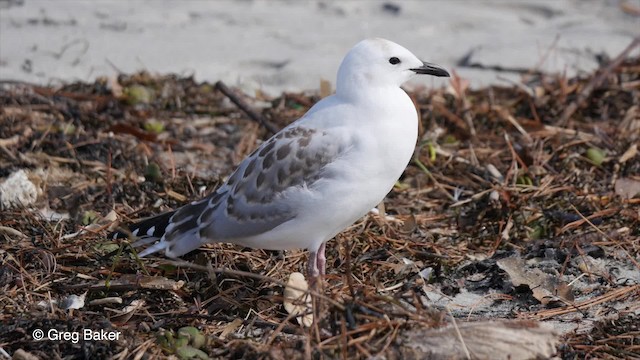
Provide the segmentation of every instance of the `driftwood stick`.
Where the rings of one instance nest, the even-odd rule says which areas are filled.
[[[226,96],[239,108],[244,112],[253,120],[257,122],[263,126],[269,131],[273,134],[277,133],[278,129],[260,114],[254,110],[244,101],[232,91],[221,81],[217,81],[215,84],[215,88],[221,92]]]
[[[622,62],[632,50],[640,44],[640,37],[636,37],[621,53],[602,70],[598,76],[594,76],[579,94],[576,100],[567,106],[561,116],[558,122],[559,127],[565,125],[569,119],[575,112],[591,95],[593,91],[601,85],[609,74],[613,72]]]
[[[468,52],[456,62],[456,67],[466,68],[470,68],[482,70],[486,70],[493,71],[501,73],[514,73],[524,75],[534,74],[538,75],[542,75],[541,71],[534,70],[530,68],[517,67],[513,67],[497,65],[488,65],[477,62],[473,62],[471,59],[476,49],[472,49]]]

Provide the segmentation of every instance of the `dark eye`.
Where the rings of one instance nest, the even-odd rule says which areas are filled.
[[[389,63],[393,65],[399,64],[402,61],[396,57],[392,57],[389,59]]]

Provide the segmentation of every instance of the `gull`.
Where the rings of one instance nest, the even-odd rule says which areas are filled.
[[[277,133],[242,161],[226,182],[210,195],[177,209],[129,226],[131,234],[142,238],[134,246],[155,243],[138,254],[142,257],[164,250],[166,257],[176,258],[194,250],[206,243],[221,242],[238,244],[246,247],[276,250],[303,248],[309,251],[307,274],[313,280],[326,273],[325,248],[327,241],[355,222],[383,200],[403,173],[413,154],[418,134],[418,116],[414,102],[400,86],[417,75],[448,77],[448,72],[438,65],[424,62],[402,46],[380,37],[361,41],[348,52],[338,69],[335,94],[316,103],[306,114]],[[123,231],[113,237],[127,237]]]

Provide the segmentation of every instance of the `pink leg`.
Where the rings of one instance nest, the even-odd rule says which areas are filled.
[[[325,275],[326,273],[326,263],[325,248],[325,244],[327,243],[322,243],[319,249],[318,250],[316,257],[317,263],[317,268],[319,272],[320,275]]]
[[[320,274],[318,267],[317,261],[318,255],[317,257],[317,252],[310,252],[309,255],[307,273],[309,279],[313,279],[319,276]]]

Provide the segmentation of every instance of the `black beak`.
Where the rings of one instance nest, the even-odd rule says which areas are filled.
[[[410,69],[412,71],[413,71],[417,74],[423,74],[430,75],[438,77],[450,77],[450,74],[443,68],[437,65],[425,62],[422,67]]]

